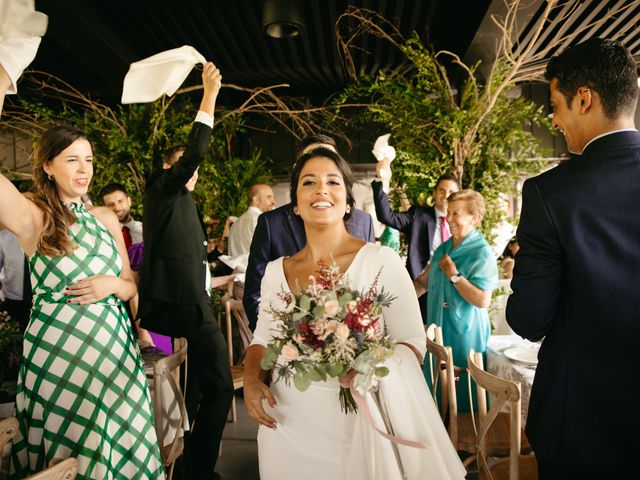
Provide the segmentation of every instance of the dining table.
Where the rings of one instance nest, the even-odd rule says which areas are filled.
[[[526,424],[530,396],[537,364],[537,354],[540,346],[540,342],[530,342],[517,335],[492,335],[489,340],[486,355],[486,370],[490,373],[499,377],[519,383],[521,387],[521,411],[522,425]]]

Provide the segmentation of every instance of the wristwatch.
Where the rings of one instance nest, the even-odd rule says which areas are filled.
[[[453,284],[457,283],[463,276],[458,272],[450,277],[450,282]]]

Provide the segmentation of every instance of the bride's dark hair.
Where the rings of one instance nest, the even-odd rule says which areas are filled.
[[[323,147],[318,147],[302,155],[296,162],[292,171],[290,186],[290,197],[293,205],[297,205],[297,194],[296,194],[301,172],[305,164],[310,160],[314,158],[323,157],[328,158],[335,163],[343,178],[346,191],[346,201],[348,208],[348,213],[345,213],[344,220],[348,220],[351,216],[355,207],[355,199],[353,193],[353,175],[349,165],[344,158],[334,151]]]

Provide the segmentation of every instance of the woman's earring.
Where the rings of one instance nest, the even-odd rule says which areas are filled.
[[[293,209],[293,213],[297,216],[299,216],[299,211],[297,206],[294,206]]]
[[[349,213],[350,215],[351,209],[350,205],[347,205],[346,208],[346,212],[347,216]]]
[[[48,179],[51,181],[53,181],[54,177],[52,174],[48,174]]]

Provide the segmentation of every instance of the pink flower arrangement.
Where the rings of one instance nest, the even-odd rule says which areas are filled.
[[[390,305],[394,298],[382,289],[378,292],[377,286],[379,273],[368,290],[361,292],[351,289],[347,277],[340,273],[338,265],[334,262],[330,266],[321,262],[318,273],[310,278],[310,284],[296,293],[280,292],[279,296],[284,308],[269,308],[276,322],[274,341],[267,346],[261,365],[264,370],[275,368],[276,381],[283,379],[288,382],[292,379],[297,389],[304,392],[313,381],[326,381],[328,377],[340,377],[355,369],[355,375],[351,384],[361,392],[376,390],[379,378],[388,374],[387,368],[381,365],[394,351],[395,343],[385,336],[382,314],[382,308]],[[340,398],[343,410],[347,413],[357,409],[350,391],[346,388],[341,387]]]

